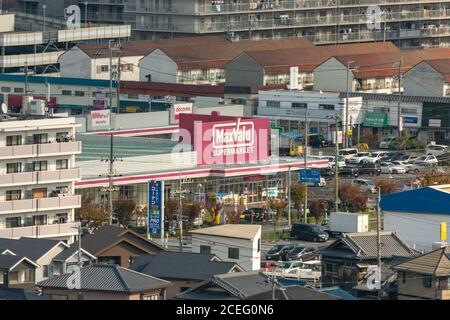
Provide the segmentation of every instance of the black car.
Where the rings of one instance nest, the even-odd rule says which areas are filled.
[[[339,176],[357,177],[358,177],[359,173],[359,172],[358,168],[349,166],[339,167],[339,173],[338,171]]]
[[[286,261],[288,252],[294,248],[294,244],[276,244],[278,245],[274,245],[269,251],[268,250],[265,256],[266,260],[273,260],[277,261],[281,260]]]
[[[331,180],[335,175],[335,170],[332,168],[322,168],[321,167],[320,172],[321,177],[322,177],[327,180]]]
[[[317,255],[318,249],[313,247],[297,246],[296,246],[288,252],[287,256],[287,260],[299,260],[306,261],[313,260]]]
[[[380,175],[381,173],[381,168],[378,162],[374,163],[366,162],[358,166],[358,171],[360,175],[365,174],[372,175],[370,176],[376,175]]]
[[[321,241],[327,241],[329,238],[329,234],[321,227],[317,225],[301,223],[294,223],[291,228],[290,236],[298,240],[303,240],[316,242]]]
[[[321,135],[311,135],[309,138],[309,145],[313,147],[314,148],[323,148],[328,147],[328,141]]]

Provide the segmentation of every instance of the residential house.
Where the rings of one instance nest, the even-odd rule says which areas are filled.
[[[153,255],[142,255],[136,258],[130,268],[132,270],[156,277],[165,280],[170,281],[171,285],[167,289],[167,299],[171,299],[180,293],[197,286],[202,282],[211,278],[217,274],[225,274],[245,271],[235,262],[224,262],[215,255],[211,254],[163,251]]]
[[[61,275],[67,273],[71,273],[74,269],[80,265],[79,258],[81,258],[81,266],[86,266],[96,261],[97,259],[96,257],[81,247],[81,256],[78,255],[78,242],[75,242],[68,248],[61,252],[53,258],[53,275]]]
[[[421,256],[413,258],[408,261],[398,264],[393,267],[398,273],[398,299],[403,300],[427,300],[431,299],[436,300],[450,300],[450,246],[445,246],[436,250],[427,253]]]
[[[345,234],[330,245],[321,250],[322,262],[322,274],[321,279],[322,283],[322,287],[338,286],[348,291],[350,291],[366,277],[369,266],[375,266],[377,262],[377,236],[376,232],[368,232],[366,233],[349,233]],[[385,231],[380,234],[381,242],[381,257],[382,263],[395,256],[404,257],[413,257],[419,253],[412,249],[394,233]]]
[[[72,274],[68,273],[42,281],[37,284],[44,294],[55,300],[75,300],[79,299],[86,300],[164,300],[166,295],[165,290],[170,284],[170,282],[140,273],[114,265],[92,264],[80,269],[80,278],[79,289],[70,289],[67,284]]]
[[[434,243],[441,241],[441,223],[446,223],[447,234],[450,233],[450,208],[448,204],[450,200],[450,185],[441,185],[382,195],[380,204],[384,217],[384,229],[395,232],[400,235],[405,242],[410,246],[423,251],[428,251],[432,249]]]
[[[6,252],[0,254],[0,287],[13,288],[30,288],[34,286],[35,282],[35,276],[36,270],[40,267],[36,263],[25,257],[15,255],[11,252],[8,249],[6,254]]]
[[[253,270],[259,270],[261,266],[261,225],[229,224],[189,231],[192,237],[192,252],[207,254],[214,254],[223,261],[237,263],[243,268],[248,271]]]
[[[342,300],[342,298],[312,288],[300,286],[292,286],[282,287],[277,285],[275,288],[275,293],[272,289],[252,296],[247,297],[243,300],[308,300]]]
[[[132,263],[135,257],[145,254],[154,254],[167,250],[154,242],[149,240],[130,230],[124,228],[112,226],[103,226],[93,232],[83,235],[82,240],[82,248],[97,258],[98,263],[109,264],[116,264],[122,267],[128,268]]]
[[[425,60],[420,62],[407,71],[404,75],[404,91],[406,95],[412,95],[441,96],[450,96],[450,58],[443,58],[445,59]]]

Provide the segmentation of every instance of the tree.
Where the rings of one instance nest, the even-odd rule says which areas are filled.
[[[396,182],[396,180],[392,179],[377,179],[374,181],[377,189],[379,188],[381,194],[387,194],[395,192],[398,190]]]
[[[245,207],[241,205],[236,207],[233,205],[229,205],[231,206],[225,206],[224,208],[224,212],[226,216],[228,223],[232,224],[236,224],[240,222],[240,220],[241,212],[244,211]]]
[[[173,199],[169,199],[165,202],[164,213],[166,221],[172,221],[176,216],[178,208],[179,207],[178,202]]]
[[[368,194],[362,190],[357,186],[350,183],[345,183],[340,185],[339,190],[339,197],[343,206],[345,210],[356,212],[360,212],[366,207],[368,199]]]
[[[296,209],[298,210],[298,217],[300,220],[300,212],[304,205],[306,193],[306,187],[303,185],[298,183],[294,183],[291,187],[291,201]]]
[[[131,221],[135,210],[137,205],[135,201],[132,199],[121,198],[123,197],[120,198],[113,201],[113,207],[114,211],[116,214],[120,225],[127,227]]]
[[[270,200],[269,203],[270,208],[275,211],[276,216],[275,217],[276,221],[279,221],[283,214],[284,210],[288,204],[288,201],[276,198]]]
[[[136,221],[136,227],[140,226],[139,225],[139,221],[141,221],[147,217],[148,209],[149,208],[145,205],[143,206],[139,206],[135,209]]]
[[[310,212],[312,216],[314,216],[316,223],[320,223],[322,220],[324,216],[326,207],[326,204],[324,199],[319,197],[320,198],[313,198],[311,201],[310,208]]]
[[[186,224],[187,228],[192,227],[195,218],[199,217],[202,207],[200,203],[200,202],[195,201],[193,202],[185,202],[181,205],[183,206],[182,215],[187,217],[187,221],[185,221],[185,226]]]
[[[107,222],[109,218],[104,209],[97,205],[94,201],[92,197],[86,194],[82,194],[81,201],[81,208],[76,209],[75,212],[76,217],[81,221],[86,222],[90,227],[95,229],[101,226],[106,222]]]

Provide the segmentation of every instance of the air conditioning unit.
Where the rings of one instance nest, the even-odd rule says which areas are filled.
[[[46,108],[45,101],[43,100],[33,100],[35,99],[31,100],[29,106],[30,110],[30,114],[35,115],[39,115],[44,116],[46,113]]]

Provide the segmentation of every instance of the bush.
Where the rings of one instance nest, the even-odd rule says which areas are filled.
[[[362,191],[360,187],[357,186],[350,183],[345,183],[339,186],[339,197],[341,201],[341,206],[346,210],[353,212],[361,212],[366,208],[368,200],[368,196],[367,192]]]
[[[375,186],[378,188],[380,188],[380,192],[381,194],[385,194],[392,193],[397,191],[397,187],[396,180],[394,179],[377,179],[373,182],[375,182]]]

